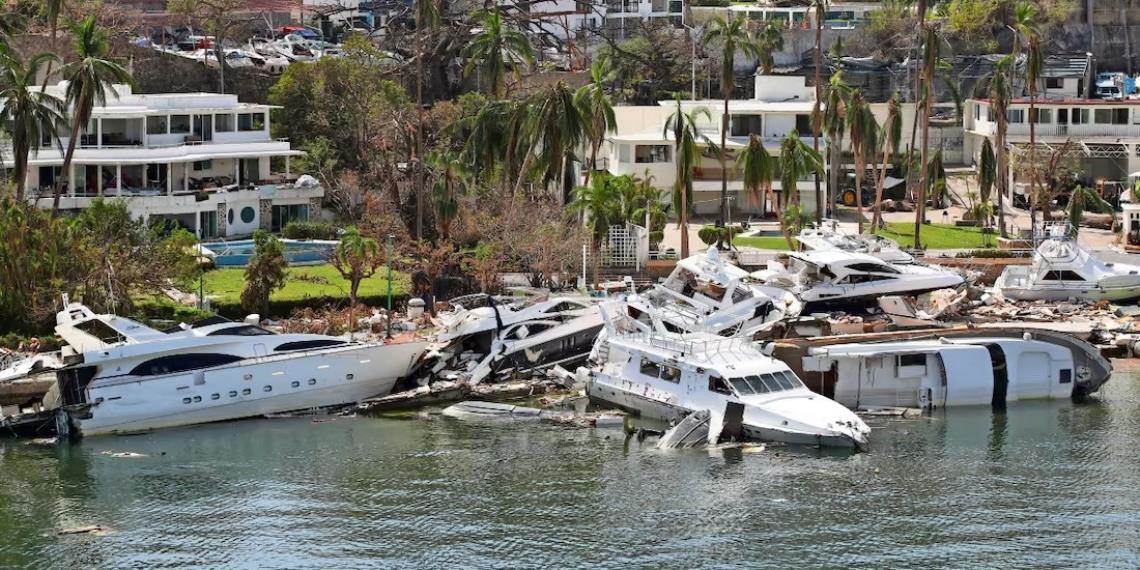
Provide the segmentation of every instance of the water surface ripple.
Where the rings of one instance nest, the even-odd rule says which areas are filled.
[[[249,421],[167,431],[143,436],[90,439],[74,445],[43,449],[17,440],[0,440],[0,567],[258,567],[262,568],[463,567],[825,567],[1120,568],[1140,565],[1140,373],[1122,371],[1092,403],[1044,402],[1017,404],[1003,415],[984,408],[954,410],[918,420],[874,420],[873,451],[853,456],[779,449],[749,454],[740,450],[661,452],[613,432],[565,428],[531,422],[472,423],[427,413],[381,419],[349,418],[315,424],[303,419]],[[56,535],[59,529],[96,524],[113,528],[109,535]],[[114,457],[115,452],[136,452],[146,457]]]

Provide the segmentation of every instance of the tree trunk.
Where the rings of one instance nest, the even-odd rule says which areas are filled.
[[[588,186],[590,182],[593,171],[597,168],[596,164],[597,156],[600,144],[594,141],[591,141],[591,150],[589,167],[587,168],[583,185]]]
[[[1035,146],[1035,123],[1036,125],[1035,89],[1030,89],[1029,132],[1029,141],[1030,186],[1029,193],[1030,201],[1029,210],[1031,232],[1035,224],[1035,205],[1044,197],[1039,195],[1038,186],[1038,179]],[[1047,204],[1041,204],[1041,208],[1043,213],[1047,211]]]
[[[856,149],[855,166],[856,171],[855,176],[855,189],[856,199],[857,221],[857,233],[861,235],[863,233],[864,225],[861,189],[863,176],[864,167],[861,149]]]
[[[534,155],[533,149],[526,152],[525,156],[513,189],[513,195],[516,195],[520,192],[527,173],[533,161]]]
[[[820,126],[816,120],[820,112],[820,103],[822,94],[821,83],[821,64],[822,57],[821,46],[823,21],[816,16],[816,26],[814,60],[815,67],[814,78],[815,83],[814,90],[815,102],[812,119],[813,137],[813,150],[819,154]],[[815,218],[818,226],[822,224],[823,210],[823,197],[819,173],[816,170],[813,174],[815,189],[815,199],[816,213]]]
[[[66,175],[68,178],[68,184],[74,189],[75,182],[70,175],[70,168],[80,131],[82,126],[87,123],[89,113],[78,113],[74,118],[69,141],[65,154],[59,178],[57,176],[54,186],[52,213],[53,217],[57,215],[62,192],[62,176]],[[171,173],[168,170],[167,177],[169,178]]]
[[[678,219],[681,232],[681,259],[689,257],[688,211],[688,203],[687,199],[691,185],[691,180],[687,180],[682,190],[681,188],[682,193],[680,201],[681,206]]]
[[[836,197],[835,193],[839,188],[840,173],[842,165],[841,161],[842,141],[837,135],[830,135],[829,140],[829,183],[827,193],[826,207],[829,212],[833,211]]]
[[[730,91],[725,87],[724,111],[722,117],[720,156],[722,186],[720,198],[720,213],[717,226],[721,227],[725,227],[728,216],[728,198],[727,185],[728,181],[726,140],[729,127],[729,103]],[[723,78],[730,80],[732,78]]]
[[[929,182],[929,174],[927,166],[929,141],[929,127],[930,105],[934,93],[926,93],[922,107],[922,145],[920,155],[920,182],[918,190],[918,198],[916,206],[916,214],[914,238],[914,245],[915,249],[921,249],[921,241],[920,237],[922,224],[925,220],[925,212],[926,192]]]
[[[415,158],[412,162],[414,181],[415,203],[415,233],[416,239],[423,239],[423,188],[424,184],[422,163],[423,125],[424,120],[423,115],[423,31],[421,22],[417,22],[416,61],[417,72],[416,79],[417,121],[415,143]]]
[[[881,206],[885,184],[885,176],[891,154],[885,147],[883,153],[882,165],[876,181],[876,193],[875,202],[873,210],[873,216],[871,232],[874,233],[881,226],[882,220],[882,213]]]
[[[1006,228],[1004,217],[1004,198],[1008,189],[1007,154],[1005,146],[1005,135],[1007,127],[1005,123],[1005,118],[1001,117],[998,122],[997,143],[997,159],[998,175],[997,186],[998,198],[997,202],[998,214],[999,236],[1003,238],[1007,237]]]

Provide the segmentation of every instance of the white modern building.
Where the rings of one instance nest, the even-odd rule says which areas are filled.
[[[502,5],[507,8],[517,8],[528,16],[530,32],[566,41],[586,39],[590,34],[603,33],[611,39],[623,39],[636,34],[642,23],[661,22],[679,26],[683,23],[684,5],[682,0],[539,0],[532,2],[516,0],[504,0]]]
[[[128,85],[115,85],[116,96],[108,97],[105,105],[94,108],[91,119],[81,137],[68,172],[61,172],[64,154],[70,133],[61,128],[58,142],[45,138],[30,157],[27,181],[28,196],[42,208],[51,208],[56,180],[62,176],[61,211],[76,210],[89,206],[97,197],[126,199],[130,212],[150,222],[165,220],[187,228],[203,238],[244,236],[259,228],[278,230],[291,220],[306,220],[317,213],[325,191],[316,184],[296,185],[289,159],[304,154],[283,140],[274,140],[270,134],[270,105],[240,103],[235,95],[204,93],[176,94],[134,94]],[[47,87],[49,93],[62,97],[67,83]],[[11,153],[3,153],[4,166],[11,167]]]
[[[808,86],[804,76],[757,76],[755,80],[755,99],[729,101],[729,131],[725,144],[730,154],[726,171],[722,171],[718,157],[706,144],[699,163],[693,170],[694,188],[694,211],[699,214],[713,214],[718,210],[723,177],[727,177],[733,213],[745,216],[774,209],[770,203],[765,209],[746,192],[735,159],[739,151],[747,146],[750,136],[756,134],[773,158],[779,158],[781,140],[794,130],[807,145],[812,146],[811,114],[814,106],[814,87]],[[651,178],[655,186],[670,192],[676,179],[676,167],[672,134],[665,129],[668,119],[677,109],[677,101],[662,101],[656,106],[615,106],[617,127],[599,153],[599,168],[616,175],[631,175],[642,179]],[[706,138],[719,146],[724,100],[681,101],[681,109],[688,113],[702,108],[708,112],[697,117],[697,127]],[[797,189],[804,212],[815,212],[815,177],[805,177],[798,182]],[[908,133],[913,120],[914,105],[903,104],[903,128]],[[887,104],[872,104],[872,110],[881,124],[886,120]],[[784,192],[779,181],[773,180],[773,189],[783,204]],[[827,137],[820,137],[820,150],[826,161]],[[825,175],[820,181],[825,192],[827,181]],[[844,149],[851,149],[845,141]]]

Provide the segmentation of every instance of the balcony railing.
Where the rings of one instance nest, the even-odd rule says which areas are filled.
[[[1140,125],[1118,124],[1087,124],[1073,125],[1039,124],[1035,126],[1035,135],[1039,137],[1082,138],[1096,137],[1109,138],[1140,138]],[[1007,125],[1007,136],[1028,136],[1030,132],[1029,123],[1015,123]],[[970,131],[991,136],[996,135],[997,131],[996,123],[981,122],[974,125]]]

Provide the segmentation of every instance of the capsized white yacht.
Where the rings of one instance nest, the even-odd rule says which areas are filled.
[[[1140,298],[1140,266],[1102,261],[1080,246],[1058,229],[1035,250],[1032,266],[1007,266],[995,282],[994,289],[1003,297],[1021,300],[1050,300],[1057,301],[1072,298],[1093,302],[1102,300],[1122,301]]]
[[[818,226],[804,227],[796,237],[798,243],[809,251],[822,251],[837,250],[856,253],[865,253],[891,264],[910,264],[916,262],[912,255],[900,249],[897,243],[887,238],[873,234],[861,235],[846,234],[840,229],[838,221],[831,219],[825,219]]]
[[[578,374],[585,382],[589,397],[653,418],[676,421],[693,412],[704,410],[723,415],[729,403],[743,405],[743,432],[747,438],[796,444],[857,448],[866,447],[870,430],[854,413],[835,402],[808,389],[786,364],[763,353],[751,339],[722,337],[708,333],[671,333],[657,320],[651,325],[629,318],[620,306],[609,305],[603,309],[607,316],[606,327],[594,346],[589,366],[580,368]]]
[[[954,271],[932,266],[890,264],[868,254],[833,250],[809,252],[794,252],[787,254],[789,265],[770,262],[769,268],[751,274],[769,285],[785,287],[797,295],[806,306],[805,310],[835,305],[845,305],[872,302],[885,295],[915,295],[940,289],[961,287],[966,280]]]
[[[662,284],[656,285],[641,294],[629,296],[627,310],[631,316],[649,323],[648,313],[653,312],[672,332],[707,332],[725,336],[740,336],[751,337],[770,329],[778,322],[799,316],[802,305],[795,295],[785,289],[767,286],[749,276],[748,272],[726,261],[714,245],[703,253],[680,260]]]
[[[71,426],[82,436],[134,432],[348,404],[388,393],[398,378],[406,374],[427,345],[423,340],[387,344],[355,342],[331,336],[302,334],[276,334],[250,323],[212,321],[197,327],[186,326],[167,333],[120,316],[95,314],[82,304],[70,303],[57,316],[56,331],[74,353],[64,359],[69,365],[58,372],[63,409],[68,412]]]
[[[929,409],[952,406],[992,405],[1001,408],[1009,402],[1037,399],[1064,399],[1094,391],[1111,375],[1111,365],[1090,345],[1074,338],[1055,343],[1050,337],[1025,332],[1023,337],[990,336],[980,330],[977,336],[942,337],[882,342],[843,343],[809,348],[802,360],[802,371],[809,384],[817,373],[834,375],[834,400],[854,409],[873,407],[909,407]],[[1085,344],[1084,349],[1069,346],[1075,343]],[[1091,367],[1088,358],[1097,359]]]

